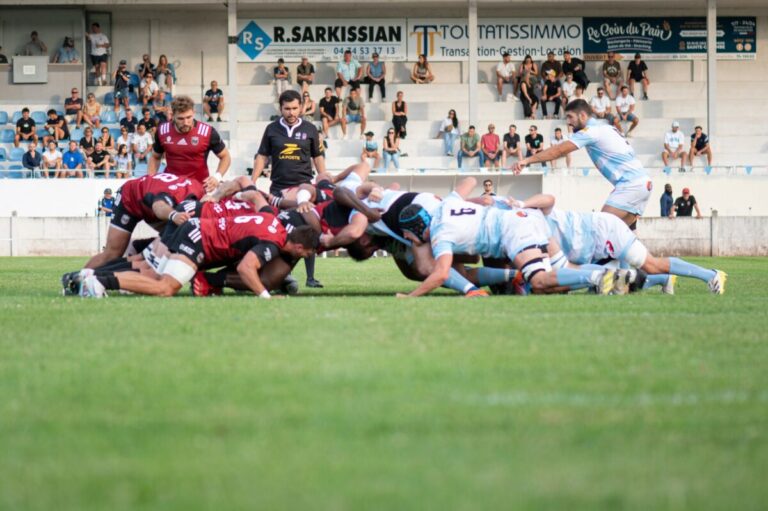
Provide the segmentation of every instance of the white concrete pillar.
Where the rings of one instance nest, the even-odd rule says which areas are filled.
[[[237,55],[237,0],[230,0],[227,7],[228,17],[227,24],[228,28],[227,32],[228,38],[228,75],[227,103],[226,114],[228,117],[229,141],[228,147],[232,157],[233,162],[238,160],[239,154],[239,145],[237,141],[238,135],[238,111],[239,107],[238,102]]]
[[[468,0],[468,36],[469,40],[468,45],[469,56],[468,77],[468,95],[469,117],[468,123],[465,129],[471,124],[477,124],[479,112],[477,99],[478,83],[478,41],[477,0]]]
[[[717,66],[717,56],[716,33],[717,19],[716,0],[707,0],[707,133],[710,138],[711,143],[716,144],[716,104]]]

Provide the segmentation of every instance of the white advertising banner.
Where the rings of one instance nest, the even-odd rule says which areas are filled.
[[[553,51],[560,59],[564,51],[569,50],[575,57],[581,57],[583,53],[583,27],[582,18],[503,18],[499,19],[478,19],[478,58],[482,61],[499,61],[504,52],[510,53],[513,60],[521,60],[529,54],[536,61],[543,60],[548,52]],[[438,19],[408,19],[408,61],[416,61],[419,54],[425,54],[430,61],[466,61],[468,57],[468,27],[465,19],[436,18]]]

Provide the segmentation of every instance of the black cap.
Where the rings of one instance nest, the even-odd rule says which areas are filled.
[[[371,131],[369,131],[365,133],[365,136],[374,136],[374,133]]]
[[[104,190],[104,194],[112,194],[112,192],[111,188],[107,188]]]
[[[127,61],[125,59],[121,59],[123,60],[120,60],[119,65],[127,65]]]
[[[636,53],[634,56],[635,59],[641,58],[641,54],[640,53]]]

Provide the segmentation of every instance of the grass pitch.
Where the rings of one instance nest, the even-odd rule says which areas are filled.
[[[83,264],[76,258],[0,258],[0,510],[164,510],[342,509],[749,510],[765,509],[768,496],[768,317],[766,313],[767,259],[697,260],[730,272],[728,295],[710,296],[701,282],[681,279],[676,296],[662,296],[656,291],[628,297],[561,296],[467,300],[449,296],[397,301],[391,294],[413,288],[387,259],[357,265],[347,260],[318,260],[318,276],[328,289],[305,296],[267,302],[248,297],[156,299],[118,296],[98,301],[59,297],[59,274]]]

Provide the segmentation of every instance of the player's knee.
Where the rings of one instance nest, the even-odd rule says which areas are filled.
[[[175,295],[180,289],[181,285],[173,279],[169,278],[165,278],[158,282],[158,296],[165,297],[170,297]]]

